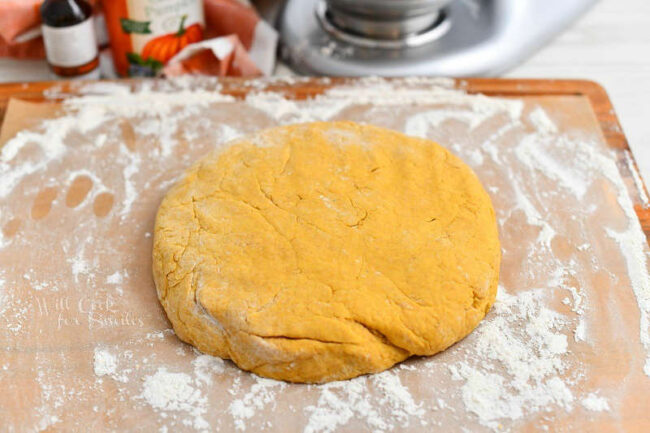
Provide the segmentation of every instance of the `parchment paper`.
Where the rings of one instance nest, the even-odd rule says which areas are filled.
[[[183,118],[172,133],[173,146],[165,147],[165,117],[157,121],[138,116],[113,119],[83,133],[73,131],[62,140],[68,151],[22,179],[0,203],[1,246],[0,325],[0,423],[3,431],[169,431],[198,431],[192,411],[163,411],[151,406],[143,394],[146,379],[162,369],[196,378],[195,352],[176,338],[158,302],[151,277],[151,235],[156,209],[163,195],[187,166],[235,131],[248,132],[278,124],[271,116],[242,102],[223,102],[196,109],[192,116]],[[646,356],[639,338],[639,310],[622,250],[606,229],[624,230],[629,221],[619,205],[614,184],[604,176],[590,180],[581,200],[572,198],[557,179],[529,169],[513,152],[523,133],[534,129],[527,115],[541,106],[561,133],[589,143],[600,156],[610,157],[588,102],[580,96],[525,97],[521,124],[511,132],[496,133],[511,121],[501,113],[473,128],[452,117],[428,129],[427,135],[454,150],[472,166],[491,195],[499,220],[503,254],[501,285],[510,295],[530,290],[546,291],[547,306],[566,318],[568,325],[563,329],[569,345],[566,376],[575,399],[570,410],[552,405],[514,420],[504,419],[497,427],[484,425],[463,404],[461,382],[452,379],[448,366],[461,361],[477,342],[475,333],[438,356],[406,361],[407,368],[397,368],[400,380],[424,411],[427,422],[395,423],[392,431],[480,431],[494,429],[508,431],[650,431],[647,397],[650,393],[650,378],[642,373]],[[245,422],[245,431],[290,432],[304,430],[309,418],[307,407],[317,405],[321,391],[315,386],[286,384],[274,387],[273,402],[263,402]],[[200,416],[213,431],[236,431],[238,425],[229,410],[233,401],[244,399],[257,380],[228,362],[222,372],[209,372],[209,383],[192,382],[204,400]],[[413,114],[446,107],[405,105],[388,107],[348,106],[331,118],[364,121],[399,130]],[[10,103],[2,134],[3,142],[25,128],[35,129],[36,121],[58,115],[60,108],[16,101]],[[521,192],[556,232],[546,249],[540,245],[540,225],[531,224],[515,195],[509,175],[516,177]],[[571,295],[566,287],[575,287],[583,298],[586,341],[576,341],[573,335],[579,315],[562,301]],[[550,263],[570,263],[576,271],[564,287],[549,287]],[[94,352],[105,348],[118,360],[114,374],[99,376],[95,371]],[[610,409],[596,413],[580,406],[580,398],[592,391],[607,399]],[[25,146],[10,164],[38,161],[42,156],[37,146]],[[370,431],[364,420],[354,418],[334,431],[349,432]],[[492,157],[486,141],[498,152]],[[424,377],[418,370],[425,367],[430,372]],[[437,403],[439,397],[446,401],[446,408]],[[458,113],[471,108],[453,107]]]

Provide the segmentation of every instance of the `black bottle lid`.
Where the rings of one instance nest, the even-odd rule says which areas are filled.
[[[45,0],[40,7],[40,11],[43,24],[52,27],[69,27],[80,23],[92,16],[92,6],[84,0]]]

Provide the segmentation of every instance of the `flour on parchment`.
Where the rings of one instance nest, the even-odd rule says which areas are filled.
[[[118,365],[118,357],[114,352],[114,350],[109,350],[105,348],[97,347],[94,349],[93,364],[93,369],[96,376],[100,378],[106,376],[118,382],[125,383],[129,382],[129,374],[133,372],[131,368],[124,369],[120,369]],[[130,352],[127,352],[120,354],[130,359]]]
[[[5,279],[1,277],[3,276],[0,274],[0,315],[3,315],[7,308],[8,308],[7,303],[8,305],[8,296],[5,291]]]
[[[419,105],[425,108],[405,118],[400,126],[406,133],[431,138],[448,123],[463,124],[468,134],[475,134],[492,121],[501,125],[478,146],[470,148],[461,142],[450,143],[454,151],[476,168],[493,163],[505,183],[486,186],[491,193],[509,199],[498,213],[501,232],[519,215],[538,232],[526,248],[529,261],[543,283],[533,287],[502,287],[493,310],[473,334],[449,350],[461,355],[460,360],[447,364],[442,356],[413,361],[380,374],[317,386],[287,384],[257,377],[241,371],[228,362],[178,347],[174,353],[183,361],[172,365],[156,357],[154,347],[162,348],[170,331],[149,333],[144,339],[127,342],[134,345],[151,345],[151,356],[129,358],[127,343],[95,348],[89,363],[98,384],[115,384],[119,397],[140,410],[153,410],[164,432],[180,425],[200,432],[220,429],[207,421],[217,418],[239,431],[261,431],[281,428],[265,418],[279,403],[290,400],[296,389],[305,390],[304,397],[285,410],[287,416],[303,420],[301,430],[306,433],[333,432],[359,421],[372,432],[434,429],[428,424],[445,415],[459,422],[476,422],[497,431],[529,416],[543,416],[554,409],[569,412],[581,407],[590,411],[610,411],[609,395],[593,390],[576,391],[575,384],[581,382],[580,366],[572,365],[568,343],[590,344],[590,327],[586,317],[591,301],[582,281],[575,283],[577,262],[557,260],[553,255],[553,244],[563,237],[564,220],[550,218],[545,208],[545,197],[529,185],[549,180],[568,203],[587,197],[595,179],[607,179],[629,224],[625,227],[604,227],[604,232],[620,249],[640,311],[640,339],[646,350],[646,374],[650,375],[650,291],[645,240],[614,159],[601,149],[597,151],[588,137],[567,136],[541,106],[525,112],[522,101],[473,95],[454,89],[452,80],[410,78],[393,82],[369,77],[353,85],[341,85],[309,101],[291,101],[280,94],[264,91],[264,82],[255,85],[243,104],[267,116],[274,124],[333,119],[352,108],[364,105],[392,120],[393,112],[403,106]],[[112,161],[122,182],[115,206],[121,224],[131,224],[140,190],[154,187],[169,188],[174,178],[157,185],[144,182],[138,176],[147,161],[182,157],[176,152],[181,144],[215,138],[214,147],[247,132],[230,124],[211,129],[201,118],[216,105],[233,103],[233,98],[215,91],[200,90],[191,79],[185,78],[155,87],[146,83],[135,94],[124,84],[102,83],[85,88],[88,95],[66,100],[62,117],[45,121],[39,128],[21,132],[0,150],[0,199],[12,193],[22,180],[40,174],[67,154],[66,139],[73,133],[95,138],[84,144],[89,152],[120,138],[113,135],[120,119],[134,119],[134,136],[151,147],[148,154],[133,153],[123,143]],[[100,276],[91,258],[97,239],[86,238],[65,247],[70,259],[67,270],[77,282],[100,287],[104,284],[124,290],[132,276],[114,269]],[[23,331],[29,309],[8,290],[16,283],[5,278],[0,287],[0,324],[16,334]],[[38,379],[46,399],[42,419],[45,426],[58,422],[59,409],[72,397],[60,394],[44,373]],[[216,405],[210,398],[211,389],[224,385],[228,399]],[[498,146],[500,140],[513,134],[521,138],[511,150]],[[592,239],[581,239],[576,250],[588,255]],[[564,310],[551,306],[552,294],[565,299]],[[36,150],[38,156],[16,163],[26,149]],[[450,381],[444,384],[430,383],[431,375],[441,375]],[[0,249],[17,240],[0,236]],[[109,182],[90,173],[95,184],[104,186]],[[415,380],[405,381],[405,375],[414,375]],[[0,214],[0,225],[6,223],[4,215]],[[41,292],[55,286],[44,284]]]
[[[556,312],[545,307],[543,303],[543,290],[524,292],[514,296],[507,294],[504,288],[500,288],[494,308],[496,316],[480,325],[472,337],[475,346],[468,350],[469,361],[464,361],[449,366],[453,379],[465,381],[461,389],[463,400],[467,409],[476,414],[484,425],[497,428],[501,419],[520,419],[529,413],[539,411],[551,404],[570,410],[575,398],[565,381],[560,378],[567,368],[566,357],[568,345],[566,335],[561,332],[566,326],[566,320]],[[481,368],[472,366],[480,362]]]
[[[586,397],[582,399],[581,403],[586,409],[595,412],[606,411],[610,410],[609,404],[607,400],[603,397],[601,397],[594,393],[589,393]]]
[[[161,367],[152,375],[145,377],[142,392],[139,397],[143,399],[155,410],[167,416],[177,418],[178,413],[184,416],[180,421],[183,425],[187,425],[199,430],[207,431],[209,425],[203,417],[207,411],[207,399],[195,385],[191,376],[185,373],[167,371],[165,367]]]
[[[96,348],[94,352],[94,372],[97,376],[101,377],[102,376],[115,374],[117,369],[117,361],[116,357],[107,350],[103,349]]]
[[[231,402],[228,408],[230,414],[234,421],[235,428],[240,431],[246,430],[246,421],[252,418],[257,412],[274,403],[276,399],[276,390],[280,391],[286,387],[285,383],[255,376],[255,383],[251,386],[249,391],[241,398],[236,399]]]
[[[402,384],[397,373],[389,370],[367,377],[362,377],[340,382],[335,382],[319,386],[319,398],[315,405],[306,407],[305,411],[310,415],[304,433],[332,433],[340,426],[344,426],[352,419],[362,419],[371,430],[379,432],[392,431],[398,428],[406,429],[413,424],[425,426],[429,423],[424,417],[426,412],[422,402],[416,402],[407,387]]]

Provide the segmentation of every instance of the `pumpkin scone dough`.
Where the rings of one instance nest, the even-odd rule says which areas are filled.
[[[382,128],[348,122],[321,122],[278,127],[236,140],[221,151],[215,152],[196,163],[162,201],[156,219],[153,252],[153,273],[160,300],[178,336],[205,353],[235,361],[238,366],[262,376],[294,382],[327,382],[382,371],[412,355],[431,355],[444,350],[470,333],[485,315],[495,300],[501,255],[495,216],[490,200],[475,174],[459,159],[438,144]]]

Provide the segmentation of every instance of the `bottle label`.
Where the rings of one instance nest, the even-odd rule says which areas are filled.
[[[93,18],[91,17],[81,23],[67,27],[53,27],[45,25],[42,26],[43,36],[46,54],[49,63],[56,66],[65,67],[74,67],[83,65],[93,60],[98,54],[98,48],[93,23]]]
[[[182,29],[188,29],[197,23],[202,29],[204,25],[203,2],[196,0],[127,0],[128,19],[122,21],[122,31],[130,34],[134,52],[141,53],[146,45],[152,40],[163,35],[174,35]]]

